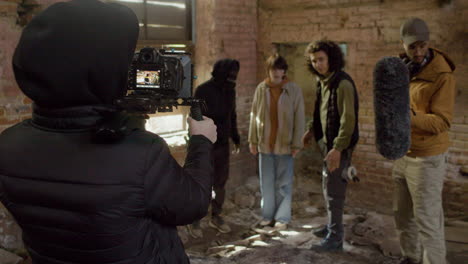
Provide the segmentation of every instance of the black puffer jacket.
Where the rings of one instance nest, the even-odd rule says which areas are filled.
[[[189,263],[175,226],[188,224],[206,215],[212,188],[211,142],[201,135],[190,138],[185,167],[180,167],[170,154],[168,146],[161,138],[136,126],[120,141],[109,144],[96,143],[93,139],[94,131],[109,117],[117,114],[109,102],[124,94],[127,70],[136,44],[138,28],[136,17],[129,9],[92,0],[75,0],[70,2],[53,5],[35,18],[25,29],[15,52],[13,64],[19,86],[35,103],[33,118],[22,122],[4,131],[0,136],[0,200],[13,215],[23,230],[23,238],[34,264],[52,264],[83,263],[90,264]]]
[[[217,144],[223,144],[228,143],[230,137],[235,144],[240,144],[240,138],[237,125],[235,81],[239,68],[239,63],[237,60],[229,59],[223,59],[217,61],[213,67],[212,78],[199,86],[196,90],[195,97],[203,99],[206,103],[206,107],[202,107],[202,114],[212,119],[217,127]]]

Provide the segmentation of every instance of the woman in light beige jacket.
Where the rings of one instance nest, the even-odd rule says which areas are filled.
[[[261,201],[263,220],[259,223],[262,227],[274,225],[275,229],[285,229],[291,218],[291,210],[294,158],[303,146],[301,139],[304,132],[305,123],[304,116],[304,104],[301,87],[287,79],[286,74],[288,66],[284,58],[278,55],[273,55],[267,61],[267,67],[268,77],[257,86],[254,96],[250,118],[249,135],[248,139],[251,153],[255,155],[259,152],[259,162],[260,182],[262,197]]]

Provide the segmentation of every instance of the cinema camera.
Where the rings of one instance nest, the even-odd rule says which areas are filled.
[[[153,48],[145,47],[135,54],[129,72],[127,94],[126,96],[116,101],[116,105],[128,112],[147,114],[159,112],[173,112],[173,107],[184,106],[191,106],[191,117],[197,120],[201,120],[202,116],[200,108],[204,101],[192,97],[193,66],[191,62],[190,54],[183,51],[175,51],[157,50]]]

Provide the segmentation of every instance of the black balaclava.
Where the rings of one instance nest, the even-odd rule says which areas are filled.
[[[213,67],[212,75],[215,82],[220,83],[231,83],[235,85],[235,84],[240,67],[240,63],[236,60],[230,59],[221,59],[223,60],[218,60]]]
[[[90,105],[111,105],[114,100],[125,95],[128,71],[135,49],[139,29],[137,16],[128,8],[117,4],[109,4],[94,0],[73,0],[69,2],[56,3],[37,15],[24,29],[14,54],[13,65],[16,80],[21,90],[39,106],[51,109]]]

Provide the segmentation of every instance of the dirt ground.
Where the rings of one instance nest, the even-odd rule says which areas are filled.
[[[320,239],[312,234],[313,230],[323,225],[327,221],[323,208],[311,206],[296,211],[290,224],[286,230],[266,232],[255,228],[260,219],[260,209],[239,208],[228,204],[230,208],[224,217],[226,222],[230,225],[232,231],[227,234],[222,234],[208,226],[209,218],[205,217],[201,222],[203,233],[203,238],[194,238],[190,236],[186,226],[179,227],[179,233],[184,243],[192,264],[303,264],[307,263],[328,264],[397,264],[400,257],[400,252],[397,238],[394,228],[392,216],[350,208],[346,208],[346,213],[344,217],[345,229],[345,240],[343,252],[327,253],[320,253],[309,249],[313,245],[319,243]],[[468,264],[468,219],[450,219],[446,222],[447,258],[450,264]],[[32,264],[24,250],[20,252],[10,252],[0,249],[0,264]]]
[[[311,231],[325,223],[326,219],[323,209],[311,208],[306,208],[310,216],[295,216],[286,231],[264,232],[256,232],[253,228],[260,218],[258,210],[242,209],[226,215],[225,220],[232,227],[232,232],[228,234],[222,234],[208,226],[208,216],[201,221],[201,226],[203,230],[203,238],[192,238],[188,233],[186,227],[180,227],[179,232],[185,244],[187,252],[193,264],[234,264],[243,263],[266,264],[296,264],[309,263],[332,264],[397,264],[400,257],[398,242],[394,229],[392,217],[371,212],[366,212],[359,210],[349,210],[345,217],[346,238],[343,252],[333,253],[318,253],[309,248],[314,244],[319,243],[320,239],[314,236]],[[468,264],[468,244],[448,241],[448,259],[450,264]],[[464,230],[463,226],[458,231]]]
[[[257,177],[250,177],[242,187],[229,195],[224,205],[224,219],[230,226],[233,232],[222,234],[208,226],[209,217],[202,218],[201,225],[203,232],[203,238],[194,238],[189,235],[186,226],[179,227],[179,234],[184,244],[192,264],[303,264],[307,263],[328,264],[397,264],[401,256],[392,216],[356,208],[345,206],[344,222],[345,226],[345,240],[343,252],[328,253],[320,253],[310,249],[312,245],[320,243],[320,239],[312,234],[313,230],[325,224],[327,219],[323,204],[321,189],[319,183],[312,184],[305,181],[317,181],[317,179],[302,177],[296,181],[295,192],[292,207],[292,220],[286,231],[262,232],[253,227],[261,220],[259,187]],[[447,258],[450,264],[468,264],[468,219],[446,219]],[[15,251],[10,252],[0,249],[0,264],[31,264],[30,259],[24,259],[27,254],[24,250],[20,252]]]

